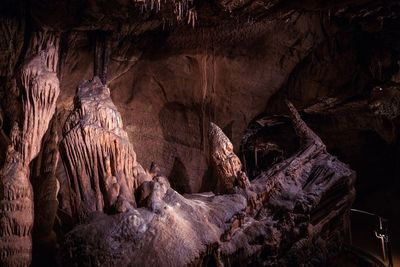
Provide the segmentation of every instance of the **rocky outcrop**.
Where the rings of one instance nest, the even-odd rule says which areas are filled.
[[[122,211],[135,206],[134,192],[142,181],[147,179],[146,173],[136,159],[136,155],[126,133],[123,128],[121,116],[110,98],[110,90],[96,76],[92,81],[83,81],[78,88],[74,109],[70,114],[63,128],[63,138],[61,142],[61,156],[67,172],[71,194],[72,217],[80,221],[86,218],[88,214],[94,211],[100,211],[109,212]]]
[[[59,82],[55,72],[55,68],[58,56],[52,41],[46,38],[42,41],[47,45],[46,49],[36,43],[36,36],[32,40],[36,53],[31,52],[21,71],[20,83],[22,87],[23,107],[23,126],[21,131],[16,122],[11,132],[11,143],[7,151],[6,162],[0,172],[0,204],[1,208],[0,227],[0,266],[29,266],[32,256],[32,241],[31,237],[34,220],[34,207],[32,186],[29,179],[30,172],[29,167],[30,162],[37,156],[40,150],[42,139],[55,112],[56,102],[59,92]]]
[[[64,262],[70,265],[91,266],[133,266],[150,264],[160,266],[207,265],[249,265],[288,266],[305,264],[316,265],[326,265],[330,258],[340,250],[340,244],[346,236],[348,213],[354,197],[354,172],[327,152],[320,138],[303,122],[291,103],[288,104],[294,129],[301,141],[301,147],[283,162],[276,164],[253,180],[245,190],[234,185],[232,194],[216,195],[209,193],[181,195],[172,189],[164,178],[156,175],[151,181],[143,183],[137,191],[139,208],[115,215],[92,213],[86,222],[76,227],[67,235],[62,250]],[[234,166],[226,159],[233,156],[229,140],[216,125],[211,125],[211,136],[215,138],[215,151],[219,151],[222,159],[217,166],[225,168],[223,174],[228,174],[241,164],[238,158]]]

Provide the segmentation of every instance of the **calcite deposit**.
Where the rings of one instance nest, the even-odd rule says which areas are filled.
[[[211,123],[209,129],[209,139],[211,151],[210,157],[212,161],[213,171],[217,181],[216,192],[221,193],[231,193],[234,191],[234,187],[238,186],[242,188],[248,188],[250,185],[246,173],[242,171],[242,165],[240,160],[237,156],[233,151],[233,146],[231,142],[219,127],[213,123]]]
[[[16,121],[10,133],[11,142],[7,150],[5,163],[0,172],[1,191],[0,200],[1,211],[0,226],[0,266],[29,266],[32,258],[32,231],[34,223],[34,199],[32,186],[30,180],[30,170],[29,165],[40,151],[43,137],[55,112],[57,98],[59,94],[59,81],[55,72],[54,63],[58,56],[52,43],[51,37],[41,41],[48,46],[37,45],[36,35],[32,40],[32,44],[37,50],[32,53],[32,57],[27,59],[22,67],[19,79],[21,85],[24,120],[21,131]]]
[[[63,261],[71,265],[96,266],[133,266],[147,264],[162,266],[208,265],[212,263],[220,265],[249,265],[247,264],[289,266],[294,263],[299,264],[306,262],[323,265],[336,253],[332,248],[338,249],[347,236],[348,214],[355,195],[354,188],[355,174],[350,168],[329,154],[320,138],[306,125],[292,104],[287,102],[293,127],[301,144],[298,150],[288,158],[268,170],[264,171],[250,183],[246,175],[241,169],[241,161],[233,152],[232,144],[217,125],[211,124],[209,130],[211,157],[218,181],[215,191],[221,195],[210,193],[181,195],[171,188],[167,179],[161,175],[157,175],[140,185],[137,191],[138,209],[127,209],[124,213],[108,216],[103,213],[92,213],[86,221],[74,228],[67,236],[62,250]],[[114,113],[107,113],[111,118]],[[338,222],[332,225],[332,221]]]
[[[136,159],[136,154],[123,127],[121,116],[111,100],[109,88],[103,84],[96,76],[92,81],[85,81],[79,85],[75,102],[75,108],[68,117],[63,129],[63,138],[61,142],[61,154],[69,180],[72,216],[80,221],[86,218],[89,213],[96,211],[125,211],[136,206],[133,194],[141,182],[146,179],[147,174]]]

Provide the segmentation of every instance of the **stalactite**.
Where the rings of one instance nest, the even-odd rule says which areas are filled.
[[[60,83],[62,83],[63,77],[64,76],[62,76],[65,65],[66,58],[68,51],[68,39],[70,35],[70,32],[65,32],[60,34],[59,57],[58,71]]]
[[[102,83],[105,84],[107,83],[107,73],[110,56],[110,49],[111,51],[110,44],[111,46],[109,34],[105,32],[96,32],[95,38],[94,61],[94,76],[95,76],[99,77]]]
[[[186,22],[194,28],[198,19],[197,12],[195,8],[193,0],[164,0],[163,7],[168,5],[172,6],[172,12],[173,20],[177,22]],[[162,0],[135,0],[140,6],[142,13],[149,11],[154,11],[159,14],[162,10]],[[165,26],[165,21],[169,21],[173,23],[169,18],[163,17],[163,29]]]
[[[59,92],[59,82],[55,72],[57,67],[58,57],[57,49],[53,44],[57,42],[52,34],[40,33],[33,37],[26,61],[21,70],[20,83],[22,87],[24,120],[22,130],[15,124],[11,133],[12,144],[8,148],[6,162],[0,172],[0,208],[1,212],[0,227],[0,266],[30,266],[32,245],[31,234],[34,216],[33,193],[29,178],[29,164],[39,153],[43,136],[47,130],[50,121],[55,111],[56,102]]]
[[[201,72],[202,102],[201,101],[202,121],[202,145],[203,151],[206,151],[207,147],[207,141],[206,143],[207,137],[207,125],[209,122],[207,119],[206,113],[207,103],[208,80],[207,71],[207,56],[205,56],[201,58],[201,63],[199,67]]]
[[[195,8],[191,8],[188,12],[188,24],[192,26],[194,29],[197,19],[198,19],[197,16],[197,10],[196,12]]]
[[[104,42],[103,41],[104,37],[101,33],[97,32],[95,32],[95,37],[94,58],[93,67],[94,65],[93,75],[96,76],[100,77],[101,73],[102,75],[103,59],[103,51],[104,53],[103,46]]]

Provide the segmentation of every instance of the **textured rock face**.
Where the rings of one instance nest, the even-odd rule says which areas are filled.
[[[95,77],[92,81],[84,81],[78,88],[74,110],[70,113],[63,129],[63,138],[61,142],[61,154],[69,180],[72,216],[80,221],[93,211],[111,211],[135,206],[134,192],[142,178],[146,180],[146,174],[141,166],[136,160],[136,155],[126,133],[123,129],[122,118],[111,100],[109,88],[102,84],[99,78]]]
[[[156,177],[151,181],[143,183],[138,191],[138,199],[140,208],[116,215],[110,216],[93,213],[85,223],[76,227],[66,236],[66,240],[62,249],[64,262],[69,265],[94,266],[136,266],[150,263],[159,266],[205,265],[209,264],[228,265],[269,265],[289,266],[296,264],[326,265],[346,235],[348,212],[354,197],[354,173],[348,167],[326,152],[325,146],[317,135],[308,128],[292,105],[289,102],[292,124],[301,142],[301,148],[281,163],[262,173],[244,189],[231,185],[231,193],[217,196],[211,193],[195,194],[182,196],[171,188],[164,178]],[[240,172],[240,162],[232,151],[232,146],[229,140],[216,125],[210,125],[210,132],[212,149],[223,175],[232,175],[232,171]],[[228,157],[237,159],[232,165]],[[329,209],[324,209],[329,202],[333,204]]]
[[[36,43],[35,48],[39,51],[23,65],[21,72],[24,123],[21,131],[16,122],[11,132],[11,144],[8,148],[5,163],[0,173],[0,204],[1,208],[0,241],[1,252],[0,261],[1,266],[29,266],[32,256],[32,232],[34,220],[34,207],[32,186],[29,179],[29,164],[40,152],[42,139],[55,112],[56,102],[59,92],[59,82],[55,73],[56,62],[58,57],[52,42],[47,39],[45,43],[49,46],[45,49]],[[32,38],[33,44],[38,39]]]
[[[0,207],[1,205],[0,244],[1,251],[0,260],[1,266],[29,266],[32,258],[32,242],[31,235],[33,226],[34,214],[33,191],[29,179],[29,170],[24,164],[21,159],[21,154],[15,151],[13,147],[9,147],[7,154],[7,160],[0,173],[1,183],[1,193]]]

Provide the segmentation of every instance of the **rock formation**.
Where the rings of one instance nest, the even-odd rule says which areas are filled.
[[[218,193],[234,193],[234,188],[237,184],[242,188],[249,188],[249,181],[246,174],[242,170],[242,165],[240,160],[233,151],[233,146],[231,142],[219,127],[213,123],[210,124],[209,135],[210,149],[211,155],[210,155],[213,168],[214,175],[217,181],[217,183],[215,191]]]
[[[36,43],[36,36],[31,43],[34,47],[22,68],[20,80],[23,100],[23,126],[21,131],[15,122],[10,135],[11,143],[7,151],[6,162],[0,172],[0,204],[1,208],[0,227],[0,266],[29,266],[32,255],[32,243],[31,236],[34,220],[34,207],[32,186],[29,179],[30,173],[29,164],[38,154],[40,150],[42,139],[55,112],[56,102],[59,92],[59,82],[55,72],[58,55],[51,39],[41,40],[48,46],[44,48]]]
[[[88,214],[94,211],[101,211],[110,212],[122,210],[136,206],[134,192],[137,188],[141,179],[147,179],[145,171],[137,162],[135,153],[126,133],[123,129],[121,117],[110,97],[110,90],[96,76],[92,81],[85,81],[78,86],[74,109],[70,114],[63,128],[63,138],[61,142],[61,155],[68,176],[71,193],[70,197],[72,210],[72,217],[81,221],[86,218]]]
[[[232,190],[229,194],[214,195],[213,193],[193,194],[183,196],[173,190],[163,176],[155,176],[153,180],[142,183],[137,192],[139,207],[117,215],[91,214],[86,222],[75,227],[67,236],[62,249],[64,262],[70,265],[91,266],[133,266],[147,264],[160,266],[209,265],[247,265],[290,266],[299,264],[324,265],[336,254],[346,234],[348,213],[354,197],[354,172],[327,152],[320,138],[303,122],[291,103],[288,103],[293,127],[300,140],[301,146],[293,155],[263,172],[244,188],[238,187],[235,182],[240,172],[241,161],[232,153],[232,146],[229,140],[216,125],[211,125],[210,135],[215,167],[220,168],[220,173]]]

